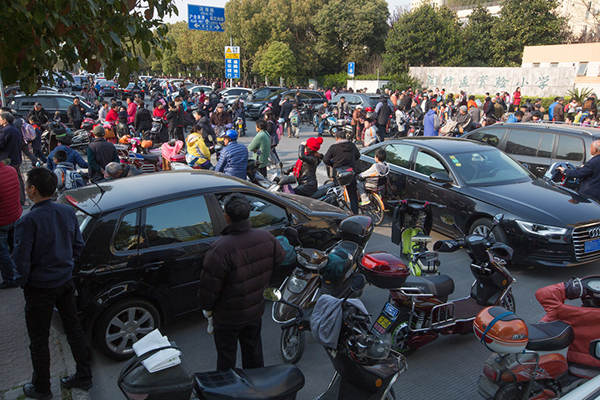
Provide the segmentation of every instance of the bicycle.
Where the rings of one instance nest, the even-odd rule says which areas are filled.
[[[313,124],[312,112],[312,108],[308,104],[304,104],[299,112],[299,121],[300,125],[308,125],[306,126]]]

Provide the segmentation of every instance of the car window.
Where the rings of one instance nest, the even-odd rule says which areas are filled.
[[[509,137],[506,146],[506,153],[511,154],[529,156],[535,157],[542,138],[542,132],[530,130],[511,129],[509,132]]]
[[[116,251],[124,251],[136,249],[138,247],[139,239],[138,211],[136,211],[124,215],[122,218],[116,233],[114,241],[114,247]]]
[[[56,108],[56,104],[53,98],[49,97],[46,97],[40,96],[36,98],[36,102],[37,101],[41,103],[43,108],[47,110],[53,110]]]
[[[570,136],[564,135],[559,135],[557,149],[556,154],[556,158],[565,160],[574,161],[583,161],[584,149],[584,143],[582,139]]]
[[[553,145],[555,137],[555,133],[544,132],[537,153],[537,157],[551,158],[552,154]]]
[[[489,129],[485,130],[479,130],[470,134],[465,138],[485,143],[486,143],[495,147],[498,147],[504,133],[504,129]]]
[[[417,154],[415,166],[415,171],[419,173],[429,176],[434,173],[439,172],[446,172],[450,177],[450,174],[444,166],[442,162],[435,156],[431,154],[421,151],[420,150]]]
[[[146,210],[145,225],[144,230],[145,236],[142,240],[150,247],[155,247],[177,242],[188,242],[208,238],[214,236],[213,226],[205,198],[202,196],[196,196],[177,200],[148,207]]]
[[[251,206],[250,218],[253,228],[268,228],[276,225],[287,224],[288,220],[286,209],[263,198],[244,193]],[[229,193],[218,195],[219,202],[222,208],[226,197]]]
[[[488,186],[531,181],[529,173],[518,163],[501,151],[491,148],[487,150],[466,152],[449,154],[448,157],[453,164],[454,170],[465,182],[468,186]]]
[[[72,103],[73,105],[73,100],[69,98],[60,97],[56,97],[56,100],[58,104],[57,108],[60,109],[68,109],[68,108]]]
[[[379,100],[379,97],[377,96],[373,96],[375,97],[370,97],[370,106],[374,108],[378,104]]]
[[[413,150],[413,146],[408,145],[396,144],[388,145],[385,149],[387,154],[386,161],[394,165],[405,168],[408,168],[410,160],[411,155]],[[368,153],[372,153],[371,157],[374,157],[375,149]]]

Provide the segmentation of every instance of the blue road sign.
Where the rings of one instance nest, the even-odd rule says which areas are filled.
[[[224,32],[224,27],[225,17],[224,8],[220,8],[205,6],[201,6],[188,4],[188,28],[191,30],[199,30],[217,32]]]
[[[352,77],[354,76],[355,66],[355,62],[349,62],[348,65],[348,74],[351,78]]]
[[[239,58],[237,59],[225,59],[225,75],[226,79],[239,79],[240,77],[240,62]]]

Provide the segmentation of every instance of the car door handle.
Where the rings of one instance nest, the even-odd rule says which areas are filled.
[[[152,270],[156,270],[160,268],[164,263],[164,261],[156,261],[158,262],[148,263],[144,264],[144,267]]]
[[[414,179],[408,179],[408,183],[414,185],[416,185],[418,182],[418,180]]]

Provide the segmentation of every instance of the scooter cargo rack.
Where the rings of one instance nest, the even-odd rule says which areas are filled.
[[[451,302],[446,303],[434,306],[431,311],[431,329],[442,329],[449,326],[455,325],[456,321],[454,317],[455,309],[455,304]]]

